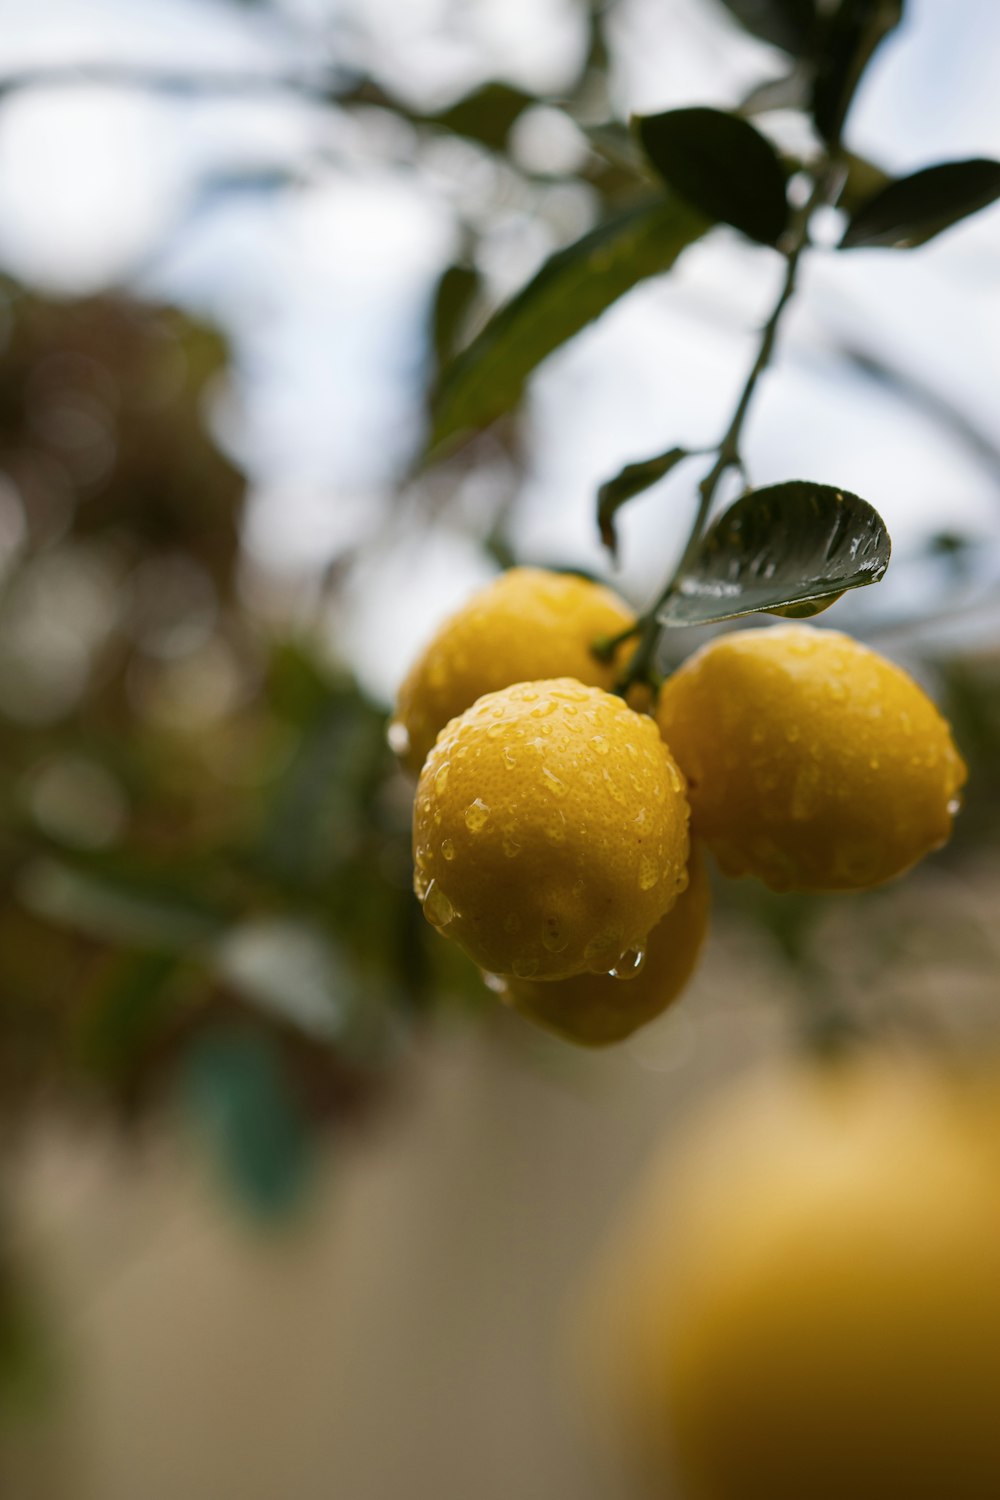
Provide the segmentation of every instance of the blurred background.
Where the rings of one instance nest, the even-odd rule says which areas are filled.
[[[596,488],[627,461],[722,432],[780,282],[780,258],[719,227],[685,251],[669,276],[648,276],[490,408],[481,430],[425,459],[429,395],[441,367],[547,259],[649,191],[619,128],[630,114],[698,103],[732,106],[788,72],[788,58],[743,30],[716,0],[93,0],[0,1],[0,1493],[12,1500],[310,1500],[335,1493],[353,1500],[628,1500],[626,1480],[591,1450],[557,1353],[576,1281],[653,1144],[695,1100],[758,1057],[792,1046],[816,997],[869,1019],[974,1039],[996,1031],[1000,793],[1000,210],[971,219],[919,252],[813,253],[748,429],[746,455],[756,484],[804,476],[859,492],[886,517],[895,551],[885,583],[845,597],[829,618],[911,668],[952,717],[972,774],[954,842],[897,886],[861,898],[777,899],[744,883],[718,890],[710,949],[686,997],[662,1020],[606,1054],[580,1054],[502,1010],[463,959],[429,929],[410,893],[409,785],[384,747],[385,714],[404,669],[441,618],[510,560],[594,571],[641,606],[663,579],[691,521],[692,476],[682,468],[622,514],[620,568],[602,551],[593,517]],[[866,75],[847,133],[852,151],[889,173],[952,157],[1000,155],[995,93],[1000,13],[988,0],[915,0]],[[809,149],[799,116],[779,107],[758,121],[791,154]],[[679,660],[705,632],[675,632],[668,649]]]

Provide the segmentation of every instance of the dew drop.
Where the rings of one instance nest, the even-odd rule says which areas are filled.
[[[610,748],[607,739],[600,735],[591,736],[590,743],[598,755],[607,756]]]
[[[563,952],[568,945],[568,938],[563,931],[557,919],[552,916],[545,919],[542,937],[543,946],[550,952],[555,953]]]
[[[947,811],[950,817],[956,817],[961,808],[961,802],[959,798],[951,798],[947,805]]]
[[[539,695],[537,691],[533,689],[525,689],[520,695],[522,701],[528,703],[533,703],[537,702]]]
[[[513,961],[512,967],[515,976],[522,979],[530,979],[537,974],[539,967],[539,961],[535,958],[528,956],[520,956]]]
[[[608,972],[610,978],[625,981],[636,978],[644,967],[646,960],[646,954],[645,949],[628,949],[619,956],[615,963]]]
[[[571,888],[571,895],[578,900],[583,895],[586,888],[586,882],[581,878],[576,881]]]
[[[660,876],[659,868],[656,861],[650,855],[642,855],[639,864],[639,888],[644,891],[649,890],[658,883]]]
[[[447,861],[452,861],[455,857],[455,845],[451,839],[446,838],[442,841],[441,848],[442,857]]]
[[[553,795],[561,797],[565,795],[568,789],[566,783],[543,765],[541,771],[542,779],[546,787]]]
[[[447,784],[449,772],[449,763],[445,762],[437,771],[434,778],[434,784],[435,792],[439,795],[443,794]]]
[[[507,990],[507,982],[502,976],[492,973],[484,971],[482,977],[485,986],[493,993],[502,996],[506,994]]]
[[[413,885],[414,891],[418,899],[423,903],[432,882],[424,870],[419,863],[414,870]]]
[[[546,824],[544,831],[547,838],[551,843],[558,844],[563,843],[566,838],[566,819],[561,810],[557,810],[557,815],[552,821]]]
[[[464,819],[467,828],[474,834],[479,833],[485,825],[490,815],[490,808],[480,798],[476,798],[465,810]]]
[[[451,902],[435,881],[431,879],[423,899],[423,911],[428,921],[437,928],[446,927],[454,918],[456,914]]]
[[[517,757],[513,749],[510,745],[506,745],[503,749],[502,756],[506,770],[511,770],[515,768],[517,764]]]
[[[387,727],[387,742],[393,753],[400,757],[406,756],[409,752],[411,744],[409,732],[406,726],[402,721],[394,720]]]

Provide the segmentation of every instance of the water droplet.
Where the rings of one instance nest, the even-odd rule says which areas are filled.
[[[510,745],[506,745],[503,749],[502,756],[506,770],[514,769],[517,764],[517,757],[513,749]]]
[[[625,748],[628,755],[634,760],[638,759],[638,750],[633,743],[626,741]]]
[[[674,793],[681,793],[684,789],[684,782],[677,767],[670,761],[667,768],[668,779],[671,789]]]
[[[568,945],[568,938],[564,933],[556,917],[549,917],[545,919],[542,937],[543,946],[552,953],[561,953]]]
[[[434,778],[434,786],[435,792],[439,795],[443,794],[447,784],[449,772],[449,763],[445,762],[437,771]]]
[[[957,797],[949,800],[947,807],[948,816],[955,817],[961,809],[961,800]]]
[[[540,719],[545,718],[553,713],[556,707],[556,703],[551,699],[538,703],[531,709],[530,714],[531,718]]]
[[[485,985],[491,992],[502,996],[506,994],[507,990],[507,982],[502,976],[492,973],[483,971],[482,976]]]
[[[566,783],[543,765],[541,772],[543,781],[548,790],[554,795],[559,796],[564,796],[568,789]]]
[[[503,834],[502,845],[502,850],[505,857],[510,858],[516,857],[521,852],[521,845],[517,840],[509,831]]]
[[[480,798],[476,798],[465,810],[464,819],[467,828],[474,834],[480,832],[485,825],[490,815],[490,809]]]
[[[455,857],[455,846],[452,840],[447,838],[442,841],[441,848],[442,857],[447,861],[452,861]]]
[[[625,795],[615,780],[606,768],[603,768],[602,775],[607,790],[615,801],[621,805],[625,805],[626,801]]]
[[[650,889],[658,883],[660,876],[660,871],[656,861],[651,856],[643,854],[640,859],[639,868],[639,886],[641,890],[645,891]]]
[[[433,925],[440,928],[448,925],[454,918],[456,914],[451,901],[432,879],[423,898],[423,910],[426,918]]]
[[[533,703],[537,702],[539,695],[537,691],[533,689],[523,689],[520,695],[522,701],[528,703]]]
[[[608,755],[610,747],[606,738],[600,735],[595,735],[591,737],[590,742],[597,754],[604,756]]]
[[[571,894],[575,899],[579,899],[583,895],[586,888],[586,882],[581,878],[576,881],[571,888]]]
[[[400,757],[406,756],[409,752],[411,744],[409,732],[405,724],[395,719],[387,727],[387,742],[393,753]]]
[[[418,863],[414,871],[413,882],[414,891],[418,899],[423,902],[432,883],[423,867]]]
[[[546,824],[544,831],[546,836],[551,843],[559,844],[565,841],[566,835],[566,818],[560,808],[553,820]]]
[[[619,956],[615,963],[608,972],[611,978],[625,981],[636,978],[644,967],[646,960],[646,954],[645,949],[628,949]]]
[[[514,974],[517,978],[530,979],[537,974],[539,967],[539,961],[535,958],[528,956],[520,956],[514,959],[512,966]]]

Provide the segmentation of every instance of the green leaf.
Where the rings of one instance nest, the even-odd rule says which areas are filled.
[[[535,97],[505,83],[490,82],[474,90],[440,113],[427,117],[428,123],[434,123],[456,134],[476,141],[495,151],[503,151],[511,127],[525,109],[537,103]]]
[[[151,953],[123,955],[95,1004],[86,1008],[79,1027],[79,1049],[85,1065],[104,1076],[119,1077],[125,1074],[138,1056],[153,1042],[158,1032],[174,1011],[175,992],[173,987],[181,962],[174,954]]]
[[[229,1026],[201,1037],[189,1054],[181,1082],[183,1102],[196,1129],[237,1197],[254,1215],[264,1219],[283,1217],[299,1204],[307,1183],[310,1164],[310,1145],[306,1121],[276,1052],[258,1035]]]
[[[722,4],[746,30],[756,37],[796,56],[807,56],[815,41],[816,21],[816,8],[813,0],[721,0]]]
[[[773,146],[745,118],[715,109],[699,107],[669,111],[655,116],[637,117],[633,124],[648,158],[670,187],[709,218],[732,225],[752,239],[773,246],[788,226],[785,171]]]
[[[844,122],[865,69],[877,47],[902,19],[904,0],[840,0],[839,5],[827,17],[821,30],[817,54],[817,72],[813,95],[812,113],[820,135],[831,145],[838,146]]]
[[[716,521],[704,538],[698,553],[657,616],[663,626],[700,625],[825,599],[847,590],[879,581],[889,563],[890,541],[884,522],[871,505],[847,491],[803,481],[792,481],[747,493]]]
[[[452,356],[458,344],[463,323],[479,290],[480,277],[474,268],[461,264],[453,264],[446,269],[438,283],[431,312],[431,341],[437,365],[441,366]]]
[[[667,475],[679,462],[689,455],[689,449],[675,447],[657,456],[625,465],[616,476],[602,484],[598,492],[597,521],[602,541],[613,556],[617,556],[617,537],[614,519],[619,509],[632,498],[645,490]]]
[[[909,248],[919,246],[968,216],[993,203],[1000,195],[1000,162],[989,159],[970,159],[931,166],[904,178],[891,182],[855,211],[840,243],[843,249],[870,246]]]
[[[99,939],[136,948],[167,952],[187,949],[207,940],[219,930],[219,916],[167,885],[137,876],[132,878],[119,871],[79,868],[49,859],[38,859],[27,867],[20,878],[19,894],[27,906],[60,926],[68,927]]]
[[[629,208],[549,259],[530,283],[495,315],[474,341],[444,370],[431,402],[432,427],[430,445],[433,450],[462,434],[482,429],[517,405],[528,376],[547,357],[643,279],[671,269],[679,254],[710,227],[702,216],[673,197],[660,196]]]

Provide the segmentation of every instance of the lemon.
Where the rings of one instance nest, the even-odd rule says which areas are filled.
[[[668,911],[687,882],[689,812],[684,783],[651,718],[635,712],[616,696],[567,678],[516,685],[484,696],[445,728],[427,758],[417,787],[414,816],[415,889],[427,919],[457,941],[485,971],[522,978],[562,978],[585,971],[608,972],[629,952],[641,949],[649,932]]]
[[[903,670],[842,633],[795,624],[730,633],[712,640],[693,655],[663,686],[657,714],[662,733],[689,782],[693,831],[709,845],[726,875],[754,874],[774,889],[841,890],[875,887],[903,871],[948,839],[966,771],[946,722],[925,693]]]
[[[627,966],[617,975],[586,973],[559,980],[538,981],[510,978],[503,981],[502,999],[520,1014],[563,1039],[588,1047],[602,1047],[622,1040],[663,1013],[680,996],[694,970],[707,932],[710,900],[710,888],[703,860],[692,846],[688,885],[671,909],[649,933],[640,965],[630,971]]]
[[[1000,1494],[1000,1082],[995,1063],[982,1071],[873,1055],[827,1065],[773,1068],[712,1111],[655,1170],[602,1269],[597,1300],[597,1390],[662,1487],[671,1472],[686,1500],[981,1500]]]
[[[634,623],[634,613],[610,590],[578,576],[520,566],[502,574],[445,622],[411,669],[399,691],[394,718],[389,731],[390,742],[410,769],[418,773],[440,730],[484,694],[518,682],[568,676],[585,683],[610,689],[615,679],[615,665],[601,661],[591,650],[592,642],[617,635]]]

